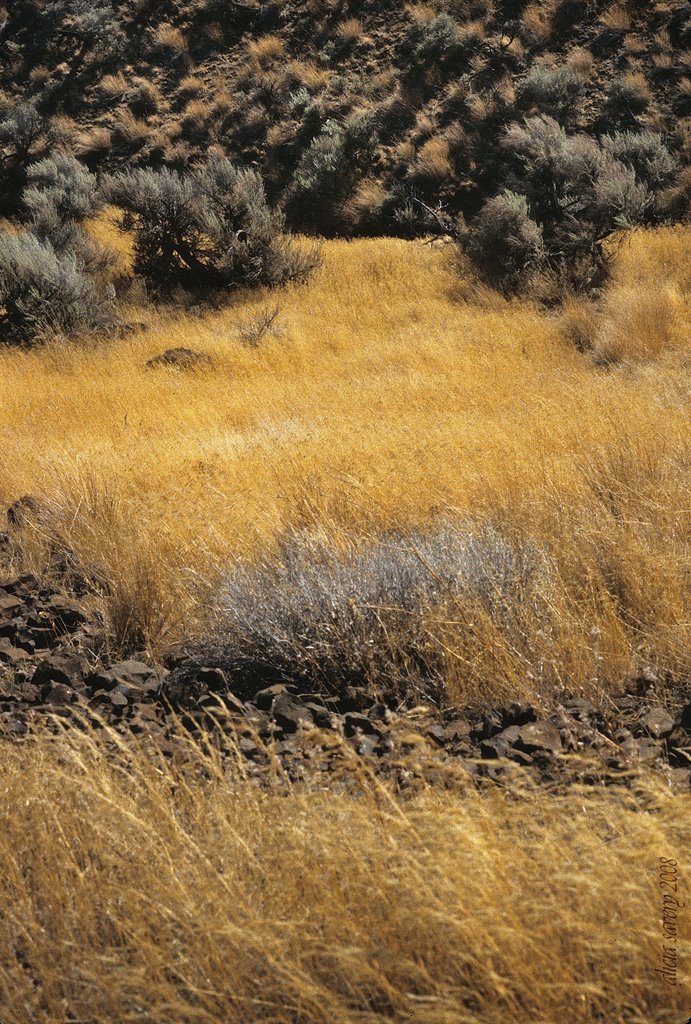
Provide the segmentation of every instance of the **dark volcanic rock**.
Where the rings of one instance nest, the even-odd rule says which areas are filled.
[[[515,745],[520,749],[528,753],[533,753],[539,751],[550,751],[557,754],[561,749],[561,738],[559,730],[553,722],[546,720],[527,722],[529,723],[520,727],[518,737]]]
[[[311,711],[301,700],[286,692],[277,695],[272,703],[271,716],[279,727],[284,733],[295,733],[299,728],[312,727],[314,723]]]
[[[5,617],[12,617],[24,608],[24,603],[21,598],[11,594],[0,594],[0,616]]]
[[[690,732],[691,732],[691,702],[682,709],[680,717],[680,726]]]
[[[151,697],[159,691],[161,684],[160,679],[155,669],[139,661],[132,659],[117,663],[90,676],[88,680],[88,684],[92,691],[103,690],[109,692],[119,688],[121,693],[135,697],[142,696]]]
[[[78,603],[72,599],[60,596],[53,596],[43,605],[42,616],[49,621],[61,632],[70,632],[87,623],[88,617]]]
[[[671,733],[674,727],[674,721],[670,714],[663,708],[653,708],[642,718],[641,723],[645,729],[655,738],[659,738],[667,736]]]
[[[255,693],[252,702],[261,710],[266,711],[270,710],[276,697],[289,691],[284,683],[278,683],[262,689]]]
[[[72,654],[54,653],[43,659],[38,663],[31,680],[33,685],[43,688],[46,684],[59,683],[72,688],[80,688],[83,684],[83,680],[87,670],[86,661],[80,655]]]
[[[381,730],[369,717],[363,714],[352,712],[347,712],[343,717],[344,729],[346,736],[353,736],[358,729],[364,734],[373,735],[378,735]]]
[[[181,370],[189,370],[209,367],[213,365],[213,360],[208,354],[199,352],[183,347],[169,349],[158,355],[149,359],[145,364],[147,369],[162,368],[171,368]]]

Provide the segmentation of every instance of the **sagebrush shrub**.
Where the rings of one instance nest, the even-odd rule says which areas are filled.
[[[511,291],[518,289],[532,271],[541,266],[545,258],[544,244],[540,227],[531,217],[526,197],[505,189],[501,194],[486,201],[474,222],[472,230],[468,235],[466,249],[485,279],[504,290]]]
[[[328,120],[303,154],[295,170],[288,197],[292,216],[300,222],[311,225],[324,220],[328,223],[335,203],[346,201],[352,193],[363,168],[373,158],[377,140],[377,116],[369,110],[352,115],[342,125],[333,119]]]
[[[234,689],[252,690],[276,678],[316,689],[338,691],[352,683],[367,684],[373,693],[439,697],[444,685],[443,649],[429,641],[430,624],[438,617],[446,618],[465,607],[490,616],[499,629],[506,628],[524,602],[537,603],[537,584],[547,571],[545,557],[528,545],[516,547],[493,528],[450,523],[426,534],[392,535],[337,551],[326,536],[303,532],[287,535],[275,557],[257,564],[238,565],[229,574],[216,595],[217,631],[202,642],[200,654],[207,663],[219,664],[232,676]]]
[[[468,237],[468,250],[485,278],[511,292],[525,282],[526,271],[540,262],[563,281],[564,285],[579,290],[600,284],[606,271],[607,258],[602,242],[616,230],[644,222],[652,199],[645,182],[638,178],[632,162],[617,158],[613,151],[636,150],[631,142],[610,146],[583,135],[570,136],[553,118],[543,115],[512,124],[503,135],[502,148],[509,159],[503,173],[509,192],[485,204]],[[535,226],[541,235],[542,249],[537,253]]]
[[[57,333],[69,336],[91,332],[107,323],[110,315],[110,299],[84,271],[80,269],[77,257],[72,253],[58,255],[49,243],[28,232],[19,234],[11,233],[0,235],[0,340],[20,343],[35,340],[44,335]]]
[[[105,61],[119,53],[124,45],[124,35],[112,5],[108,0],[50,0],[42,6],[40,25],[47,38],[49,47],[59,51],[70,63],[69,77],[74,78],[88,57]]]
[[[95,216],[103,206],[96,177],[75,158],[62,154],[56,154],[30,166],[27,173],[28,185],[23,194],[22,201],[30,216],[29,225],[32,232],[39,240],[49,243],[56,253],[74,255],[81,270],[95,274],[105,269],[112,263],[112,255],[88,236],[82,225],[85,220]]]
[[[529,71],[518,92],[519,98],[526,104],[533,104],[545,113],[552,115],[560,121],[565,121],[573,112],[574,105],[584,92],[588,81],[588,76],[568,65],[561,65],[553,68],[535,64]]]
[[[601,141],[605,152],[617,160],[633,168],[638,181],[653,189],[663,188],[671,184],[674,179],[678,164],[667,148],[661,136],[651,131],[625,131],[603,136]]]
[[[14,212],[26,178],[26,169],[29,163],[47,148],[47,136],[48,126],[46,118],[39,110],[33,100],[16,100],[18,101],[0,106],[0,200],[10,211]]]
[[[463,49],[457,21],[449,13],[442,12],[427,22],[416,22],[410,30],[409,39],[414,55],[420,63],[424,63],[452,59],[460,55]]]
[[[284,232],[284,219],[281,212],[268,206],[261,178],[256,172],[237,168],[225,158],[216,158],[187,175],[164,168],[159,170],[143,169],[117,174],[106,184],[106,195],[125,212],[123,227],[135,231],[135,270],[155,287],[164,290],[177,284],[203,288],[224,288],[241,284],[271,285],[304,277],[317,263],[316,251],[301,251]]]

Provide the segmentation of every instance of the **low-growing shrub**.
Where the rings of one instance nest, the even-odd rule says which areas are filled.
[[[639,73],[630,73],[618,77],[613,80],[607,93],[606,110],[609,117],[622,124],[633,123],[637,117],[648,109],[652,96],[649,86],[643,74]]]
[[[543,112],[551,115],[562,123],[573,116],[574,106],[585,91],[588,79],[587,75],[568,65],[562,65],[555,67],[547,67],[543,65],[535,65],[530,71],[521,85],[518,95],[523,104],[536,106]]]
[[[545,259],[545,251],[540,227],[530,216],[528,202],[525,196],[506,190],[501,194],[486,201],[474,222],[472,231],[468,234],[466,248],[476,266],[487,281],[508,291],[517,290],[526,280],[530,273],[542,265]]]
[[[345,202],[352,194],[362,170],[373,157],[376,146],[376,116],[371,110],[351,115],[343,124],[329,119],[299,161],[289,191],[288,199],[291,216],[299,223],[308,226],[320,224],[323,230],[332,218],[335,204]]]
[[[545,569],[541,555],[528,545],[517,549],[490,526],[480,528],[450,523],[427,534],[393,535],[337,551],[326,536],[304,533],[287,536],[276,556],[258,565],[238,565],[227,578],[217,596],[217,628],[214,636],[203,641],[199,656],[221,666],[232,676],[234,689],[252,690],[279,679],[326,692],[341,692],[349,685],[366,683],[371,692],[391,697],[444,699],[444,648],[433,637],[447,620],[463,618],[462,609],[490,617],[500,631],[518,616],[523,602],[536,600],[537,579]]]
[[[607,256],[603,242],[617,230],[644,222],[652,203],[646,181],[637,175],[634,164],[645,170],[644,154],[651,154],[651,175],[661,164],[661,156],[649,139],[638,149],[630,139],[599,143],[584,135],[569,136],[552,118],[543,115],[510,125],[501,143],[509,162],[503,173],[510,190],[487,202],[476,219],[467,238],[468,250],[485,279],[511,293],[526,282],[528,273],[542,262],[544,269],[561,281],[565,289],[586,290],[600,285],[606,276]]]
[[[30,162],[48,148],[48,125],[46,117],[40,112],[34,101],[28,100],[19,100],[15,102],[0,105],[0,202],[10,213],[15,211],[26,177],[26,170]]]
[[[106,0],[51,0],[41,6],[39,26],[46,39],[49,50],[56,50],[69,64],[68,79],[74,79],[88,59],[104,62],[118,54],[124,45],[124,36],[112,4]]]
[[[412,25],[409,36],[409,43],[418,62],[426,64],[442,60],[452,60],[461,54],[462,48],[458,24],[452,16],[443,12],[428,21],[418,21]]]
[[[81,269],[95,274],[106,268],[111,261],[108,251],[97,245],[84,231],[82,224],[86,219],[94,217],[103,206],[96,177],[74,158],[61,153],[31,165],[28,171],[28,185],[22,197],[23,204],[30,214],[29,227],[38,240],[49,243],[55,252],[60,255],[69,253],[75,256]]]
[[[602,142],[605,152],[628,166],[632,167],[635,172],[637,180],[654,190],[669,186],[673,180],[677,169],[677,162],[667,148],[661,136],[653,132],[648,131],[634,132],[629,130],[604,136]]]

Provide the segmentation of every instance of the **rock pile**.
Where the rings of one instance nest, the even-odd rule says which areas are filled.
[[[168,672],[136,658],[108,663],[103,626],[97,614],[88,614],[80,603],[27,574],[0,585],[0,734],[15,738],[26,736],[38,718],[88,720],[154,741],[165,752],[174,753],[182,729],[193,736],[214,736],[227,751],[242,757],[249,775],[259,777],[276,763],[292,782],[341,770],[345,762],[354,758],[405,786],[416,776],[439,780],[450,767],[499,782],[520,768],[542,783],[622,779],[638,765],[663,768],[675,783],[688,788],[691,775],[691,703],[662,706],[647,683],[612,701],[606,713],[584,698],[565,700],[548,715],[525,702],[464,711],[429,706],[405,709],[374,702],[365,691],[353,688],[339,695],[301,693],[289,685],[277,684],[261,689],[247,702],[235,697],[221,668],[183,659]]]

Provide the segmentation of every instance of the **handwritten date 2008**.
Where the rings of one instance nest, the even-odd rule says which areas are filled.
[[[685,902],[680,899],[679,891],[678,865],[676,860],[663,857],[659,857],[659,879],[658,883],[662,894],[662,951],[661,955],[662,967],[656,969],[666,983],[673,986],[677,985],[678,959],[677,961],[678,922],[680,910],[685,907]]]

